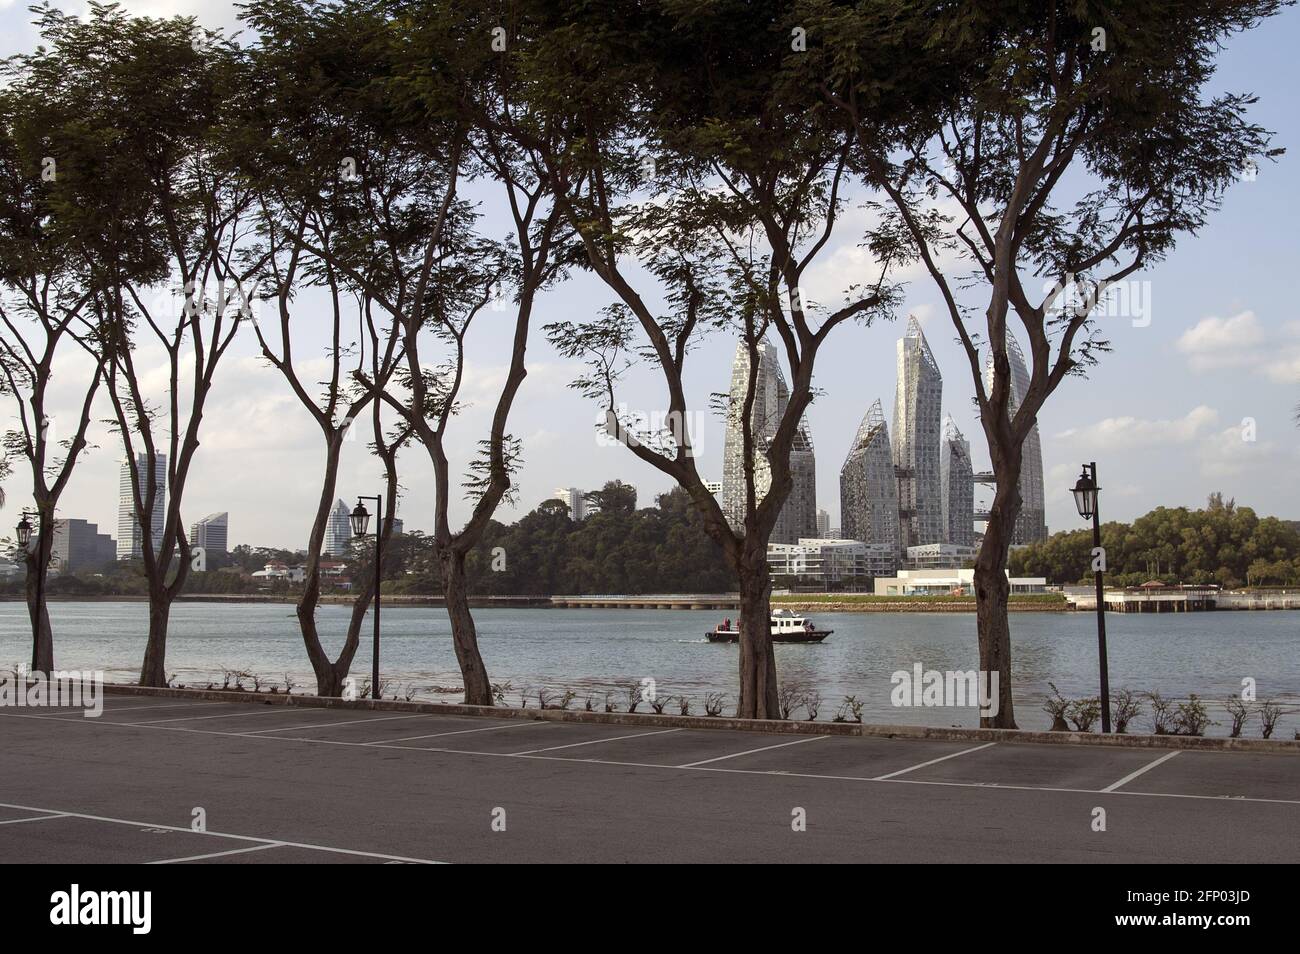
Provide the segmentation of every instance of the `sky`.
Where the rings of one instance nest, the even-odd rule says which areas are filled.
[[[1294,52],[1300,42],[1300,10],[1291,8],[1253,32],[1234,38],[1223,54],[1214,88],[1259,94],[1252,114],[1289,153],[1233,186],[1201,235],[1184,237],[1167,260],[1133,276],[1128,307],[1101,320],[1113,349],[1086,378],[1068,379],[1040,413],[1049,530],[1082,527],[1069,491],[1084,461],[1098,462],[1104,519],[1130,520],[1159,505],[1199,507],[1214,490],[1266,514],[1300,520],[1300,432],[1294,418],[1300,398],[1300,312],[1295,303],[1300,211],[1300,116],[1292,97],[1300,76]],[[186,524],[218,510],[230,512],[230,544],[303,548],[319,491],[323,449],[318,430],[277,372],[261,361],[251,328],[242,331],[217,374],[183,508]],[[619,447],[596,440],[597,408],[567,387],[580,368],[555,353],[539,330],[544,323],[590,315],[613,299],[598,279],[581,274],[544,295],[529,350],[528,372],[509,429],[523,440],[524,465],[516,478],[518,505],[499,509],[497,518],[510,523],[564,486],[593,489],[619,478],[636,486],[644,506],[672,482]],[[918,316],[944,376],[944,405],[970,440],[977,469],[987,469],[968,366],[932,283],[914,270],[897,322],[841,327],[819,355],[815,383],[821,392],[807,416],[817,455],[817,501],[839,525],[839,471],[861,416],[878,397],[890,417],[896,378],[896,344],[909,313]],[[488,315],[470,349],[466,411],[455,421],[449,451],[460,472],[484,433],[508,357],[499,346],[512,315]],[[705,479],[721,479],[723,427],[707,410],[709,394],[727,389],[735,341],[716,336],[690,357],[686,377],[698,466]],[[98,423],[60,507],[60,516],[85,518],[116,534],[120,441]],[[873,277],[859,242],[862,211],[850,211],[804,285],[805,297],[834,304],[844,286]],[[432,469],[418,446],[401,458],[401,515],[408,529],[432,529]],[[364,436],[346,447],[337,494],[347,500],[382,491],[381,469],[366,452]],[[233,6],[217,0],[123,0],[123,7],[138,14],[194,14],[208,27],[233,25]],[[22,3],[0,0],[0,55],[30,49],[37,41]],[[643,373],[630,378],[620,398],[631,409],[652,413],[667,403],[655,378]],[[72,415],[82,384],[78,363],[70,360],[53,383],[53,416]],[[149,392],[161,396],[167,381],[159,353],[145,347],[138,360],[149,372]],[[6,482],[14,520],[29,484],[20,469]],[[299,354],[320,353],[325,341],[309,335]],[[96,421],[111,416],[106,400],[96,408]],[[470,508],[459,501],[452,515],[464,519]]]

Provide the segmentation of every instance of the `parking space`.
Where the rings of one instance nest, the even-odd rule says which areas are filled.
[[[823,819],[853,819],[843,836],[864,852],[918,824],[918,834],[951,824],[966,813],[1016,813],[969,840],[1001,853],[1051,846],[1054,827],[1099,803],[1142,818],[1143,830],[1158,832],[1175,819],[1208,857],[1227,849],[1196,834],[1201,826],[1228,826],[1284,860],[1294,860],[1300,832],[1300,758],[1288,755],[1046,744],[957,742],[515,719],[107,696],[104,717],[89,720],[53,710],[0,712],[0,862],[38,856],[56,860],[188,863],[385,862],[471,860],[519,850],[507,838],[477,842],[490,813],[509,805],[513,824],[530,830],[531,850],[567,856],[589,833],[608,827],[612,845],[651,844],[670,823],[683,853],[696,849],[686,831],[703,824],[697,838],[730,819],[761,818],[778,809],[788,828],[790,805],[803,805]],[[225,832],[195,833],[183,827],[191,805],[218,806]],[[1164,849],[1173,833],[1130,845],[1134,857]],[[1113,854],[1113,846],[1092,841],[1070,847],[1085,857]],[[446,841],[476,845],[467,858],[444,858]],[[820,849],[832,854],[845,848],[832,839]],[[405,839],[417,831],[423,841],[417,851]]]
[[[1292,757],[1264,754],[1204,752],[1183,752],[1125,786],[1123,790],[1138,793],[1189,795],[1208,797],[1267,799],[1300,803],[1300,761]]]

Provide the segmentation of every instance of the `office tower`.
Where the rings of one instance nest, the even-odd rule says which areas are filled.
[[[1022,500],[1022,507],[1012,534],[1012,545],[1018,545],[1045,540],[1047,536],[1041,438],[1036,421],[1023,442],[1019,487]],[[1023,354],[1015,337],[1008,332],[1006,340],[1010,371],[1011,391],[1008,412],[1010,417],[1014,417],[1029,387],[1030,377]],[[986,362],[986,387],[991,388],[993,373],[991,351]]]
[[[883,414],[881,403],[878,399],[868,409],[861,422],[840,472],[841,512],[841,537],[875,545],[887,545],[896,558],[900,553],[900,517],[898,486],[888,430]]]
[[[351,510],[342,499],[338,499],[329,517],[323,543],[323,552],[336,559],[346,559],[350,554],[350,544],[352,537],[350,518]]]
[[[570,519],[574,521],[582,521],[586,515],[586,504],[583,491],[576,487],[559,487],[554,492],[554,499],[559,499],[569,510]]]
[[[228,553],[228,512],[221,512],[209,515],[191,526],[190,533],[190,547],[202,547],[207,554]]]
[[[112,564],[116,558],[116,546],[112,536],[98,532],[97,524],[76,518],[59,518],[54,521],[52,545],[53,568],[55,572],[70,574],[95,571]]]
[[[776,348],[766,340],[758,345],[758,364],[749,421],[753,452],[755,498],[760,501],[770,489],[771,477],[768,451],[789,401],[789,393],[780,368]],[[742,531],[746,514],[746,493],[742,416],[749,385],[750,357],[744,342],[739,342],[734,360],[729,391],[727,423],[724,443],[722,508],[734,530]],[[798,539],[817,536],[815,473],[815,451],[805,423],[801,421],[791,447],[790,464],[793,486],[774,527],[770,542],[794,544]]]
[[[944,435],[940,450],[940,463],[942,494],[941,499],[943,522],[946,532],[945,542],[965,547],[973,547],[975,542],[974,523],[974,483],[969,444],[951,417],[944,420]]]
[[[116,555],[119,560],[141,558],[143,553],[143,539],[136,513],[130,462],[124,458],[120,468],[118,534],[116,545]],[[167,455],[159,453],[155,455],[155,465],[153,474],[154,500],[151,515],[151,539],[155,551],[160,544],[165,521],[167,476]],[[147,453],[137,453],[136,466],[142,483],[149,479],[148,457]],[[142,503],[145,495],[145,487],[141,486]]]
[[[902,548],[945,540],[939,455],[941,434],[942,376],[917,320],[910,316],[906,333],[897,344],[897,388],[894,410],[893,445],[894,463],[897,469]]]

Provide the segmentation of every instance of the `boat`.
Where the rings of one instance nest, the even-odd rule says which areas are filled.
[[[829,629],[818,629],[810,619],[787,610],[776,610],[770,616],[770,630],[773,643],[819,643],[834,631]],[[724,629],[720,626],[705,633],[709,642],[739,642],[739,628]]]

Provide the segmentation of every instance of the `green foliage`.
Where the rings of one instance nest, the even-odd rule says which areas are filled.
[[[1168,583],[1215,584],[1227,587],[1300,584],[1300,534],[1289,524],[1275,517],[1260,518],[1249,507],[1240,507],[1213,494],[1204,510],[1159,507],[1129,524],[1112,522],[1102,525],[1102,542],[1107,558],[1107,582],[1119,586],[1139,585],[1153,579]],[[1011,552],[1009,564],[1012,575],[1046,576],[1049,583],[1065,584],[1091,581],[1091,530],[1074,530],[1054,534],[1046,540]]]

